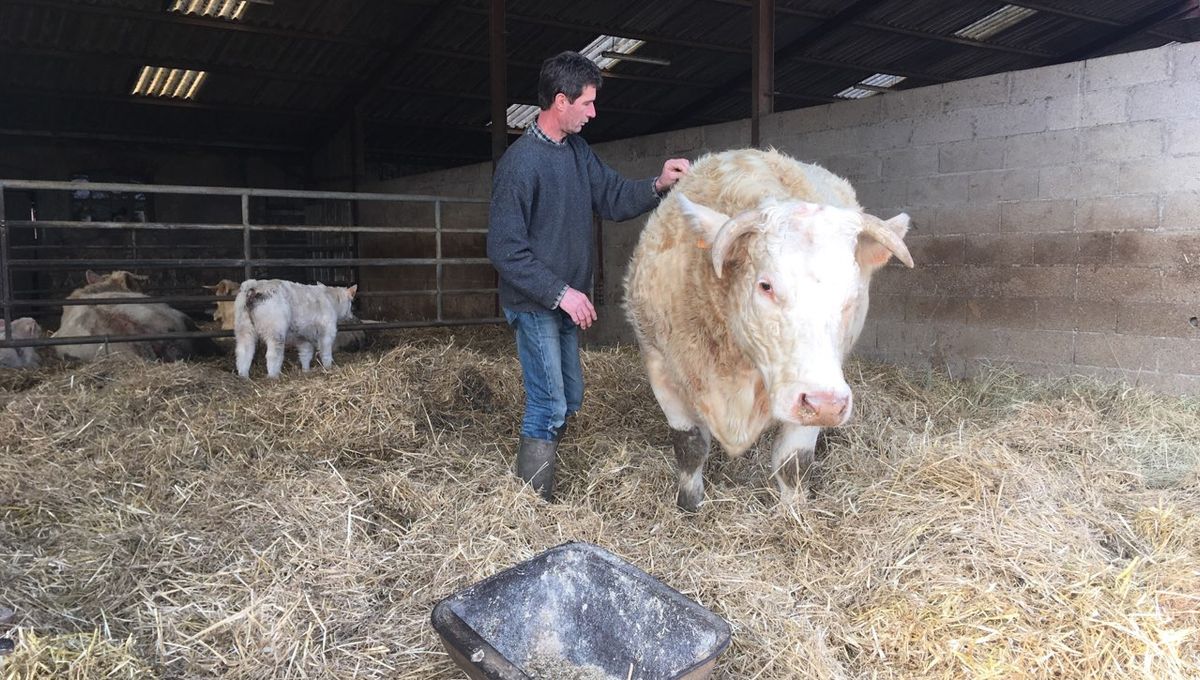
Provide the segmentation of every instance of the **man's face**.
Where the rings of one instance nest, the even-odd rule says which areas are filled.
[[[560,117],[562,132],[566,134],[579,133],[584,125],[596,115],[595,107],[596,89],[593,85],[585,85],[580,95],[574,102],[570,102],[564,94],[560,93],[556,96],[563,98],[559,101],[565,106]]]

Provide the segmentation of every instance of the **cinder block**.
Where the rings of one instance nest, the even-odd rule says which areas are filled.
[[[1048,297],[1036,300],[1039,327],[1054,330],[1072,330],[1098,332],[1114,332],[1117,322],[1116,306],[1107,302]]]
[[[966,300],[961,298],[940,297],[928,298],[910,297],[907,301],[905,307],[905,320],[914,323],[963,323],[966,315]]]
[[[1018,105],[1081,91],[1083,65],[1080,61],[1010,73],[1011,82],[1010,103]]]
[[[908,197],[907,181],[898,178],[880,182],[868,182],[856,181],[854,185],[859,203],[874,214],[878,214],[880,208],[885,207],[906,205]]]
[[[1046,100],[1040,99],[1026,103],[989,107],[970,110],[976,115],[975,136],[981,138],[1006,137],[1048,130],[1049,108]]]
[[[1029,264],[1033,254],[1034,244],[1034,236],[1029,234],[977,234],[965,239],[961,259],[962,263],[970,265],[1006,265]]]
[[[988,140],[967,140],[942,144],[939,149],[939,172],[944,173],[951,173],[971,171],[999,169],[1004,166],[1005,141],[998,139]]]
[[[944,111],[945,99],[942,84],[930,86],[887,93],[881,97],[884,117],[888,119],[921,118],[941,115]]]
[[[1130,121],[1145,120],[1183,119],[1200,117],[1200,111],[1195,103],[1200,100],[1200,81],[1172,81],[1139,85],[1131,87],[1129,105]]]
[[[1113,163],[1097,163],[1069,166],[1059,166],[1044,168],[1039,171],[1039,184],[1038,197],[1042,199],[1059,199],[1101,196],[1109,196],[1118,193],[1121,165]]]
[[[1124,89],[1108,89],[1085,92],[1082,98],[1081,125],[1087,127],[1128,122],[1129,118],[1128,109],[1128,91]]]
[[[1009,91],[1009,73],[998,74],[945,83],[942,87],[942,95],[946,112],[1004,104],[1008,101]]]
[[[909,181],[907,203],[911,205],[942,205],[967,202],[968,175],[940,175],[913,179]]]
[[[1200,45],[1189,42],[1162,48],[1167,50],[1171,64],[1171,71],[1173,79],[1180,82],[1194,82],[1200,79]]]
[[[717,152],[730,149],[744,148],[750,145],[750,124],[746,119],[732,122],[712,125],[703,128],[703,152]]]
[[[958,336],[956,349],[964,358],[1063,364],[1071,362],[1074,352],[1074,332],[972,327],[965,327]]]
[[[1172,268],[1162,270],[1162,277],[1163,287],[1161,296],[1157,301],[1169,303],[1194,304],[1200,299],[1200,270],[1194,266]]]
[[[883,120],[881,97],[873,96],[860,99],[837,102],[830,105],[829,114],[829,123],[832,128],[849,128],[877,123]]]
[[[920,142],[914,141],[914,130],[917,123],[911,119],[887,121],[878,124],[855,128],[846,134],[854,134],[858,145],[862,150],[879,151],[909,147]]]
[[[947,266],[939,268],[930,289],[932,294],[972,298],[993,297],[1036,297],[1048,295],[1048,291],[1070,291],[1074,284],[1075,266],[1004,266],[966,265],[961,267]]]
[[[950,264],[962,264],[964,260],[964,237],[960,235],[918,235],[906,237],[905,242],[915,263],[919,266],[926,266]]]
[[[1144,302],[1119,302],[1116,306],[1117,325],[1116,331],[1123,334],[1161,337],[1200,338],[1200,305]]]
[[[1076,261],[1078,264],[1091,265],[1109,264],[1113,261],[1113,249],[1114,234],[1110,232],[1088,232],[1079,234],[1079,248]]]
[[[1200,232],[1185,232],[1128,231],[1114,234],[1113,263],[1123,265],[1168,266],[1200,266]]]
[[[827,129],[830,127],[829,118],[830,105],[801,108],[769,114],[760,120],[760,134],[764,144],[774,144],[776,139],[787,136]]]
[[[1004,167],[1017,169],[1022,168],[1033,168],[1053,165],[1057,166],[1075,164],[1079,158],[1080,136],[1078,131],[1056,131],[1013,136],[1006,140],[1005,150]]]
[[[1194,374],[1200,373],[1200,340],[1181,338],[1159,338],[1133,335],[1080,333],[1078,338],[1076,352],[1076,362],[1082,365],[1119,368],[1123,370],[1141,370],[1167,373]]]
[[[1090,128],[1082,131],[1082,158],[1083,162],[1104,161],[1119,161],[1140,158],[1161,156],[1164,149],[1164,125],[1156,121],[1143,121]]]
[[[1156,48],[1142,51],[1091,59],[1084,62],[1084,86],[1087,91],[1117,88],[1127,88],[1134,85],[1167,80],[1169,76],[1169,62],[1170,50]]]
[[[911,138],[911,142],[915,145],[944,143],[969,139],[975,136],[975,110],[961,110],[934,117],[914,120]]]
[[[904,319],[907,302],[907,296],[872,291],[870,298],[870,303],[868,311],[868,319],[872,321],[900,321]]]
[[[965,322],[969,325],[986,328],[1033,329],[1039,327],[1035,300],[1027,298],[973,298],[965,303],[966,313]]]
[[[1171,192],[1162,194],[1162,217],[1161,228],[1171,230],[1200,230],[1200,192],[1192,191],[1185,192]]]
[[[934,233],[951,234],[974,234],[999,232],[1000,226],[1000,203],[982,203],[972,202],[959,205],[947,206],[937,208],[935,216],[929,227],[929,231]]]
[[[1113,231],[1135,229],[1153,229],[1158,227],[1159,219],[1158,196],[1153,194],[1133,194],[1124,196],[1080,199],[1076,203],[1075,227],[1077,231]]]
[[[881,179],[882,160],[877,154],[855,154],[835,156],[827,159],[825,163],[825,167],[835,173],[844,177],[854,183],[861,181],[876,181]]]
[[[897,179],[906,179],[931,175],[938,173],[939,149],[936,145],[927,145],[918,147],[882,152],[882,176],[884,180]]]
[[[1200,190],[1200,156],[1186,156],[1182,157],[1166,157],[1131,161],[1121,164],[1118,186],[1119,193],[1153,193],[1162,191],[1164,186],[1164,178],[1170,178],[1170,188],[1177,191],[1191,191]]]
[[[1169,121],[1167,131],[1167,154],[1174,156],[1200,154],[1200,118],[1187,120]]]
[[[1072,93],[1053,97],[1046,100],[1047,108],[1047,121],[1046,126],[1048,130],[1074,130],[1080,128],[1083,112],[1083,98],[1081,94]]]
[[[1074,212],[1075,202],[1070,200],[1037,200],[1035,201],[1007,202],[1001,204],[1001,231],[1010,232],[1058,231],[1072,231],[1074,223]]]
[[[1076,282],[1076,298],[1082,300],[1141,302],[1164,302],[1170,300],[1164,285],[1164,273],[1157,268],[1149,267],[1126,266],[1118,264],[1081,267]]]
[[[1031,200],[1039,198],[1039,172],[1028,169],[998,170],[972,173],[968,181],[968,200],[972,202],[985,201],[989,202],[1019,200]]]

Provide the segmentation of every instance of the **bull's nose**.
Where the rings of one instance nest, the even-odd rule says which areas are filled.
[[[845,414],[850,402],[850,396],[847,392],[835,391],[809,391],[801,394],[797,406],[798,414],[803,418],[812,420],[818,423],[828,423],[839,424]]]

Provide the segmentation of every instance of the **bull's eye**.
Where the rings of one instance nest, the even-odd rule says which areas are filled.
[[[768,294],[772,293],[773,289],[772,284],[769,282],[764,280],[759,282],[759,287],[761,291]]]

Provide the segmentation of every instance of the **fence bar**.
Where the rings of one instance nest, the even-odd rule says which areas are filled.
[[[53,267],[66,269],[147,268],[237,268],[248,264],[266,267],[340,267],[361,266],[438,265],[437,258],[343,258],[309,259],[294,258],[278,259],[220,259],[200,260],[175,258],[171,259],[116,259],[94,260],[64,259],[11,259],[8,266],[18,268],[46,268]],[[491,263],[487,257],[475,258],[447,258],[442,263],[467,265]]]
[[[128,342],[230,337],[234,335],[234,331],[225,330],[221,331],[201,331],[158,334],[154,335],[88,336],[41,338],[32,338],[0,341],[0,347],[33,347],[67,345],[100,344],[108,343],[115,344]],[[503,324],[505,319],[495,318],[483,318],[481,319],[454,319],[435,321],[409,321],[348,324],[339,327],[339,331],[352,330],[376,331],[413,328]]]
[[[7,342],[12,340],[12,312],[11,299],[12,293],[9,261],[9,231],[6,216],[6,209],[4,195],[4,187],[0,184],[0,302],[3,306],[3,316],[5,324],[5,331],[2,339]]]
[[[225,187],[96,182],[78,182],[0,179],[0,186],[16,189],[78,191],[94,191],[179,194],[214,196],[241,196],[346,200],[364,200],[410,202],[430,202],[449,199],[462,203],[489,203],[488,199],[478,198],[404,194],[387,194],[360,192],[297,190],[285,190]]]
[[[443,304],[442,289],[443,285],[442,232],[442,205],[440,201],[434,202],[434,216],[436,235],[435,252],[435,256],[438,262],[436,266],[435,279],[435,284],[436,296],[435,300],[436,310],[436,320],[441,321],[443,317]]]
[[[251,262],[252,256],[249,205],[249,195],[243,194],[241,197],[241,206],[243,237],[243,257],[245,260],[243,271],[244,280],[250,279],[252,267]]]
[[[153,230],[239,231],[245,229],[246,224],[146,222],[89,222],[62,220],[33,221],[25,220],[13,220],[9,222],[10,227],[81,229],[126,229],[131,228]],[[416,227],[375,227],[344,225],[255,225],[251,224],[250,229],[256,232],[348,232],[434,234],[434,229]],[[487,228],[457,228],[443,230],[444,233],[463,233],[486,234]]]

